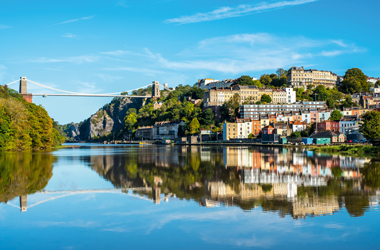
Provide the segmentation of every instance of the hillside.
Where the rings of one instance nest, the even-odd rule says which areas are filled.
[[[182,120],[186,122],[185,130],[190,130],[190,122],[194,119],[199,120],[200,127],[208,127],[215,123],[214,114],[211,110],[202,111],[202,101],[196,105],[188,101],[188,98],[199,99],[203,99],[203,90],[195,86],[184,86],[180,85],[173,91],[161,90],[160,92],[161,97],[156,100],[149,98],[145,100],[141,99],[127,98],[114,98],[110,103],[105,105],[94,114],[78,124],[72,123],[60,126],[60,130],[66,136],[66,140],[84,140],[89,141],[101,139],[121,139],[123,135],[140,127],[154,125],[155,122],[161,121]],[[134,95],[149,95],[151,92],[151,87],[139,90],[132,93]],[[160,103],[160,107],[156,109],[153,108],[155,102]]]
[[[48,149],[54,146],[58,146],[63,142],[63,138],[57,130],[58,126],[49,116],[46,110],[41,106],[27,102],[15,91],[0,85],[0,151],[19,150],[33,150]]]

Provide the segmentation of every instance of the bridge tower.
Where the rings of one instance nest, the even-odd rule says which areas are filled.
[[[27,209],[27,195],[23,195],[19,197],[20,201],[20,208],[21,212],[25,212]]]
[[[152,86],[152,98],[155,99],[159,99],[160,97],[159,82],[157,81],[153,81]]]
[[[32,103],[32,94],[28,94],[27,91],[27,81],[26,77],[20,77],[20,81],[19,94],[21,94],[26,101],[30,103]]]
[[[153,200],[155,204],[159,204],[160,202],[161,188],[157,186],[153,187],[152,188]]]

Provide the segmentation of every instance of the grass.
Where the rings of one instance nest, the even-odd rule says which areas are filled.
[[[348,155],[352,156],[371,157],[379,157],[380,155],[380,147],[375,146],[361,145],[357,145],[353,146],[349,145],[340,145],[338,146],[325,146],[312,148],[314,152],[319,152],[335,154]]]

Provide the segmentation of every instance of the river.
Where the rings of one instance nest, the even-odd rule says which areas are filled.
[[[76,148],[65,148],[50,152],[20,153],[0,153],[0,249],[206,249],[245,249],[249,248],[276,249],[306,248],[311,249],[379,249],[380,191],[379,163],[370,159],[313,153],[304,149],[290,149],[271,147],[221,147],[128,145],[123,146],[88,144],[81,144]]]

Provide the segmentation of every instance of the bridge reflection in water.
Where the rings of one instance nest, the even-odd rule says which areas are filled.
[[[112,183],[115,189],[69,190],[43,190],[35,193],[53,196],[28,206],[26,194],[20,195],[20,207],[22,211],[53,200],[73,195],[93,193],[112,193],[126,195],[158,204],[163,201],[168,201],[170,197],[197,201],[203,207],[237,206],[245,210],[260,208],[264,211],[277,213],[281,216],[290,215],[295,219],[313,216],[332,214],[345,207],[351,216],[361,216],[372,206],[379,206],[379,190],[372,184],[367,182],[360,170],[377,167],[376,163],[370,163],[370,159],[334,155],[316,154],[310,151],[298,149],[286,149],[266,147],[249,148],[245,147],[197,147],[149,146],[147,147],[132,147],[120,148],[115,154],[99,155],[88,155],[75,158],[94,170],[101,176]]]

